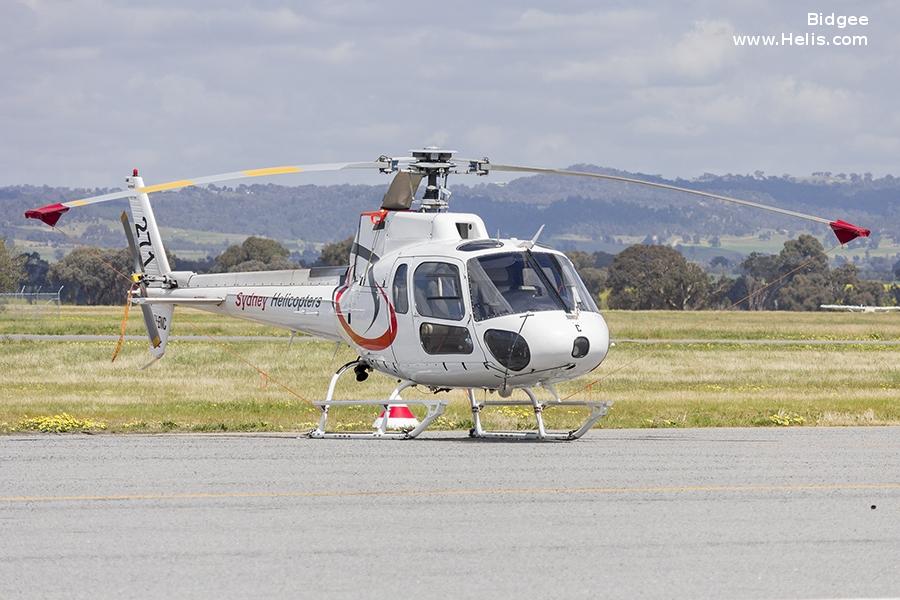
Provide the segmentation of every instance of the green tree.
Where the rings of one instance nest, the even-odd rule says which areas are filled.
[[[779,290],[777,298],[777,309],[795,311],[810,311],[817,310],[821,304],[828,304],[834,302],[834,294],[827,275],[822,273],[811,273],[807,274],[799,274],[791,278],[790,282]]]
[[[851,264],[845,264],[833,270],[830,275],[833,295],[833,300],[829,302],[848,305],[860,305],[877,306],[882,304],[887,298],[887,294],[882,283],[875,281],[860,280],[858,276],[858,270],[856,266]]]
[[[700,308],[705,305],[710,286],[709,278],[698,265],[688,262],[678,251],[666,246],[634,245],[618,254],[609,268],[608,285],[610,289],[609,308],[636,309],[672,309],[679,310]]]
[[[828,258],[820,241],[813,236],[804,234],[793,240],[786,241],[783,248],[779,254],[777,261],[779,273],[786,275],[817,273],[825,274],[829,271]]]
[[[778,278],[772,280],[778,282],[773,286],[776,290],[771,308],[781,310],[817,310],[820,304],[834,302],[834,294],[829,275],[828,258],[820,241],[813,236],[804,234],[793,240],[786,241],[777,258]]]
[[[0,239],[0,291],[15,291],[17,288],[22,277],[22,270],[20,261],[13,257],[4,239]]]
[[[889,294],[891,298],[894,305],[900,305],[900,285],[895,284],[890,287]]]
[[[212,272],[243,272],[261,270],[270,270],[291,269],[297,266],[288,259],[290,253],[285,247],[276,241],[267,238],[251,236],[244,240],[243,244],[230,246],[215,259]]]
[[[798,239],[786,241],[778,256],[766,255],[753,252],[741,265],[742,275],[735,283],[729,295],[733,302],[740,302],[739,306],[751,310],[813,310],[819,306],[815,303],[832,294],[827,256],[819,240],[809,235],[801,235]],[[818,277],[805,277],[793,283],[801,275]]]
[[[271,239],[261,237],[251,236],[246,239],[242,245],[246,252],[247,256],[247,260],[258,260],[268,265],[274,264],[280,261],[288,259],[290,252],[282,245],[276,241]]]
[[[608,274],[608,270],[594,267],[583,268],[578,270],[579,274],[588,290],[596,302],[599,304],[599,297],[602,291],[607,286]]]
[[[709,264],[711,269],[719,268],[721,271],[721,275],[724,276],[726,268],[730,266],[730,262],[728,258],[718,255],[711,259]]]
[[[341,241],[327,244],[322,248],[319,258],[316,262],[316,266],[349,266],[350,254],[353,242],[353,238],[351,237]]]
[[[594,265],[594,259],[592,255],[584,251],[572,250],[565,253],[578,271],[595,266]]]
[[[879,281],[865,280],[861,280],[858,284],[846,292],[843,302],[845,304],[859,305],[878,306],[885,305],[889,300],[889,296],[883,284]]]
[[[40,254],[36,252],[18,254],[17,258],[22,270],[22,276],[19,283],[20,286],[25,286],[28,290],[35,291],[48,286],[49,263],[41,258]]]
[[[594,262],[593,266],[596,268],[605,268],[612,264],[615,257],[615,255],[607,252],[601,251],[597,251],[592,254],[593,262]]]
[[[721,275],[718,279],[711,278],[709,293],[705,308],[720,310],[731,308],[737,298],[732,298],[731,295],[735,285],[735,280]]]
[[[51,266],[49,272],[50,285],[56,288],[63,286],[62,297],[64,301],[92,305],[114,305],[123,303],[130,284],[123,275],[129,275],[132,270],[132,262],[128,249],[113,250],[90,247],[81,247],[74,250],[61,260]]]

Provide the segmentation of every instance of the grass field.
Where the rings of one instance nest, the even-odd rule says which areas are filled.
[[[561,386],[561,394],[577,393],[576,397],[614,400],[615,405],[600,427],[677,427],[761,425],[831,425],[900,423],[900,347],[877,343],[900,340],[900,314],[697,312],[611,312],[605,313],[614,339],[661,340],[650,344],[618,343],[600,368],[589,377]],[[146,370],[139,370],[148,360],[145,342],[127,342],[117,363],[110,363],[113,342],[3,341],[3,333],[117,334],[122,308],[63,307],[58,317],[53,309],[36,314],[13,306],[0,314],[0,432],[28,430],[183,431],[295,431],[311,428],[319,412],[302,399],[320,398],[335,367],[355,357],[348,348],[317,341],[297,342],[289,349],[285,332],[179,307],[172,335],[282,335],[285,342],[171,341],[166,359]],[[385,397],[394,382],[375,374],[362,384],[343,379],[336,397]],[[485,412],[487,425],[498,428],[531,428],[533,417],[529,410],[509,408]],[[373,409],[360,407],[333,411],[336,429],[367,430],[375,415]],[[437,425],[446,429],[468,429],[471,420],[460,393],[453,393],[453,403]],[[583,418],[577,409],[559,409],[546,412],[549,426],[570,428]],[[748,345],[713,343],[714,339],[795,340],[790,345]],[[804,345],[805,340],[870,340],[873,344]],[[273,380],[265,379],[238,359],[237,355],[267,371]],[[140,317],[132,315],[128,332],[143,335]],[[666,342],[680,339],[711,340],[688,344]],[[274,380],[289,386],[300,398],[274,384]],[[590,381],[600,379],[591,389],[583,389]],[[71,418],[50,419],[65,412]]]

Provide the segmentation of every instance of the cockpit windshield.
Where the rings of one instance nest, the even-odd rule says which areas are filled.
[[[567,259],[551,253],[526,251],[492,254],[470,259],[467,263],[470,292],[475,320],[479,321],[509,314],[543,311],[562,310],[572,313],[575,309],[593,312],[599,311],[572,265]]]

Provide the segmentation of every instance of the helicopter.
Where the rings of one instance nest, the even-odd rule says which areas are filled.
[[[260,168],[147,185],[135,168],[123,191],[39,207],[24,214],[54,227],[64,213],[73,208],[127,198],[131,214],[120,214],[134,265],[132,303],[141,308],[150,343],[151,363],[164,356],[176,306],[180,305],[270,325],[349,345],[359,356],[335,370],[323,399],[312,401],[322,412],[317,426],[307,434],[313,438],[369,436],[379,438],[415,438],[446,410],[448,400],[439,393],[462,388],[466,393],[472,415],[471,438],[579,439],[610,409],[609,401],[562,400],[555,387],[597,369],[610,352],[610,336],[607,324],[571,261],[562,252],[538,243],[542,228],[529,240],[492,238],[479,215],[449,211],[449,176],[501,172],[586,177],[676,191],[829,225],[842,245],[871,231],[842,220],[834,220],[722,195],[619,175],[495,163],[486,158],[461,159],[455,151],[429,146],[402,157],[383,155],[373,161],[307,164]],[[379,209],[360,214],[347,266],[235,273],[205,274],[171,270],[148,195],[152,193],[239,179],[301,173],[370,169],[393,177]],[[384,407],[383,417],[371,433],[332,432],[326,428],[330,407],[344,405],[372,405]],[[333,398],[338,379],[351,371],[359,382],[375,371],[398,381],[388,398],[339,400]],[[482,424],[481,411],[494,406],[528,406],[535,412],[535,430],[513,432],[487,431]],[[551,432],[544,426],[543,410],[561,406],[587,408],[589,414],[576,430]],[[424,405],[426,415],[393,433],[388,425],[392,407],[407,404]],[[419,386],[434,393],[423,398],[402,398],[403,391]],[[476,400],[476,389],[496,394],[495,400]],[[536,387],[549,391],[550,401],[537,398]],[[413,206],[423,179],[426,187],[417,207]],[[515,390],[523,392],[527,399],[512,399]]]

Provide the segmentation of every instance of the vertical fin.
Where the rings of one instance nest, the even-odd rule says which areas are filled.
[[[121,219],[134,263],[135,273],[138,277],[136,281],[140,286],[142,299],[148,298],[148,288],[159,287],[161,283],[152,281],[154,277],[165,276],[171,272],[163,247],[159,231],[147,194],[139,194],[129,199],[130,206],[134,222],[130,223],[124,210]],[[167,304],[149,304],[143,303],[140,305],[150,344],[151,355],[157,360],[164,355],[175,305]],[[126,180],[130,187],[143,187],[143,182],[135,170],[134,176]]]
[[[132,216],[134,238],[137,244],[141,265],[144,273],[150,276],[163,275],[169,275],[171,271],[153,211],[147,193],[139,193],[129,198],[129,203]],[[144,188],[143,179],[138,175],[135,169],[135,176],[126,179],[130,188]]]
[[[144,314],[145,323],[149,320],[154,324],[157,334],[155,340],[151,335],[150,342],[151,346],[150,351],[154,358],[159,359],[164,355],[171,325],[174,309],[174,304],[142,304],[141,307]]]

